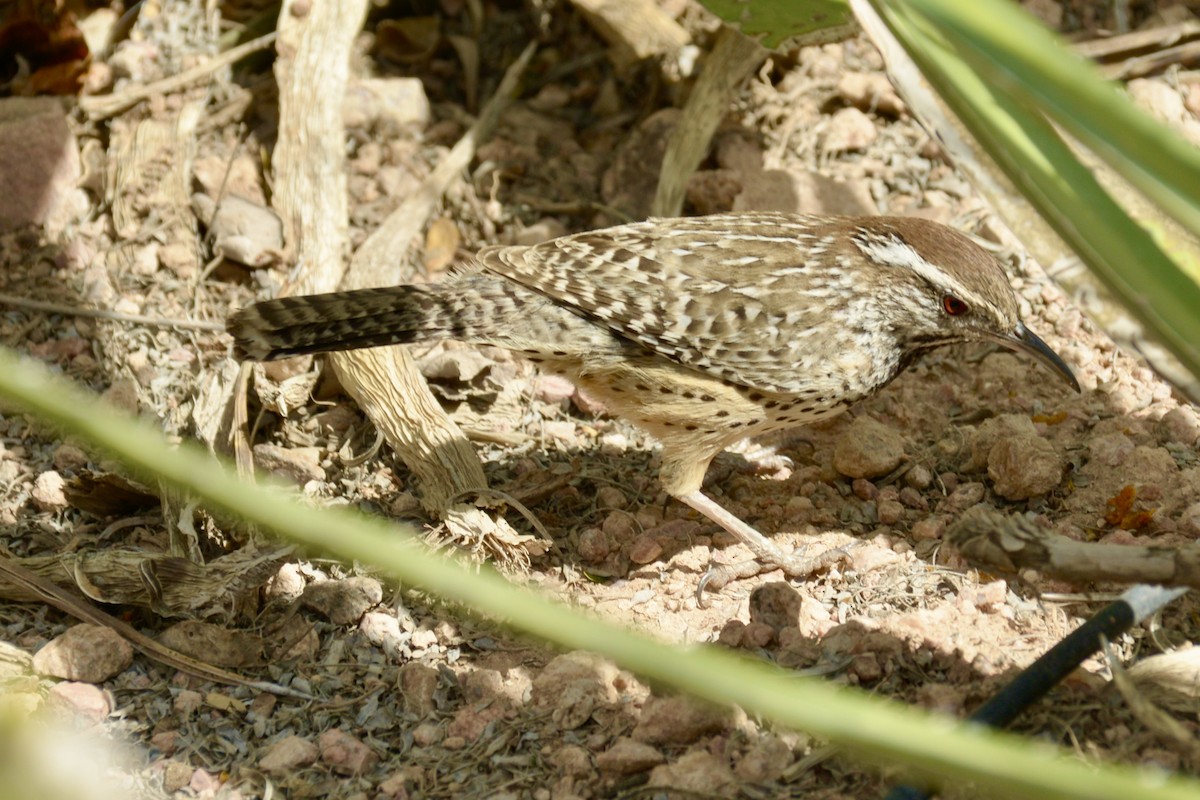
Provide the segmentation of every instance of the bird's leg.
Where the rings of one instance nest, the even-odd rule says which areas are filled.
[[[698,511],[744,543],[754,554],[756,558],[747,562],[710,569],[702,578],[697,590],[697,599],[701,600],[705,589],[719,590],[732,580],[751,577],[766,571],[782,569],[789,578],[803,578],[820,569],[843,560],[848,556],[843,549],[828,550],[812,558],[803,558],[802,553],[795,552],[786,554],[762,534],[697,489],[677,496],[678,499]]]

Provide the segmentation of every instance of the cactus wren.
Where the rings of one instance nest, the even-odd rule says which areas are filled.
[[[1079,390],[1077,381],[1063,360],[1020,321],[1017,302],[1003,270],[993,256],[956,230],[920,218],[799,216],[780,213],[737,213],[694,218],[658,219],[566,236],[531,246],[489,246],[478,253],[473,265],[442,284],[410,285],[262,301],[234,314],[228,322],[238,356],[257,360],[447,338],[508,348],[577,383],[615,414],[640,426],[662,443],[661,480],[665,490],[747,544],[761,564],[798,576],[810,573],[815,563],[786,552],[700,491],[703,477],[716,453],[743,438],[832,416],[884,387],[921,352],[950,343],[985,340],[1032,355]],[[708,577],[717,585],[758,570],[742,565]]]

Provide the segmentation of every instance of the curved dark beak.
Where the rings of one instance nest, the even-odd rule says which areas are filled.
[[[1071,370],[1061,357],[1042,340],[1022,323],[1019,323],[1013,333],[1006,336],[999,336],[995,338],[998,343],[1012,350],[1029,354],[1048,368],[1062,377],[1078,392],[1082,391],[1079,383]]]

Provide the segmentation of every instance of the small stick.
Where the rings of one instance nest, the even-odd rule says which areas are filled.
[[[99,319],[110,321],[155,327],[174,328],[213,332],[224,332],[225,326],[222,322],[158,317],[123,313],[109,310],[84,308],[76,306],[41,301],[0,293],[0,305],[42,312]]]

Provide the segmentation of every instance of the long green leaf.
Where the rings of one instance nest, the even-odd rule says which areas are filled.
[[[291,496],[242,483],[194,445],[169,449],[160,433],[115,412],[95,397],[33,362],[0,347],[0,396],[117,458],[134,471],[202,499],[213,508],[344,560],[371,563],[397,578],[562,647],[599,651],[642,676],[717,702],[740,705],[750,713],[822,736],[872,759],[908,765],[914,772],[943,781],[970,781],[1013,797],[1121,800],[1132,797],[1178,800],[1200,796],[1200,784],[1126,768],[1094,768],[1064,757],[1052,758],[1053,749],[998,733],[969,727],[819,681],[798,679],[781,670],[711,646],[672,647],[590,617],[510,584],[488,569],[474,574],[421,548],[392,526],[343,509],[312,509]]]
[[[1200,238],[1200,150],[1141,110],[1114,84],[1103,79],[1094,65],[1069,51],[1054,34],[1009,0],[906,0],[887,4],[897,8],[910,8],[929,20],[956,48],[958,56],[1010,97],[1035,99],[1037,108],[1106,160],[1116,171]]]
[[[964,67],[965,53],[974,49],[975,40],[965,40],[960,29],[941,26],[941,18],[926,16],[919,9],[922,0],[902,3],[891,0],[872,0],[884,20],[937,91],[1020,190],[1070,246],[1128,307],[1194,374],[1200,374],[1200,286],[1188,278],[1144,230],[1117,205],[1026,96],[1016,96],[1008,67],[995,63],[973,63],[974,69]]]

